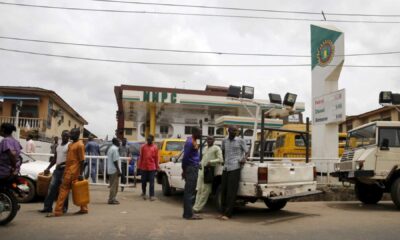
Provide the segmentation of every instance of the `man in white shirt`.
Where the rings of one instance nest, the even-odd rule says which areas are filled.
[[[37,152],[35,150],[35,145],[33,139],[33,135],[31,134],[29,134],[26,140],[27,140],[26,145],[26,153],[33,153]]]
[[[107,154],[107,172],[109,177],[110,185],[110,190],[108,204],[119,204],[119,203],[116,199],[117,191],[118,193],[119,178],[121,175],[120,164],[119,147],[120,143],[118,139],[113,137],[112,142],[112,146],[108,149]]]
[[[61,144],[57,146],[53,157],[49,165],[44,172],[45,174],[49,174],[52,166],[56,165],[56,169],[54,170],[47,195],[44,202],[44,208],[38,212],[47,213],[51,213],[53,209],[52,207],[53,203],[57,198],[59,188],[62,182],[67,154],[68,150],[69,142],[69,130],[64,130],[61,135],[62,140]],[[64,204],[64,214],[68,208],[68,197]]]

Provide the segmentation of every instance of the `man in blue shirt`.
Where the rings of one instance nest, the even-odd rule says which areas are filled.
[[[201,136],[201,130],[195,126],[192,130],[192,136],[187,138],[184,148],[184,155],[182,161],[182,177],[185,181],[184,194],[184,207],[183,218],[189,220],[198,220],[202,217],[193,214],[192,205],[194,204],[192,203],[196,187],[200,160],[199,153],[199,146],[197,141]]]
[[[87,167],[86,177],[87,179],[89,174],[89,170],[90,168],[90,175],[93,183],[97,182],[96,181],[97,167],[97,158],[87,158],[85,163]],[[99,146],[94,140],[93,136],[91,134],[88,139],[88,142],[85,147],[85,151],[87,155],[92,156],[99,156],[100,154]],[[91,162],[90,167],[89,166],[89,162],[90,164]]]

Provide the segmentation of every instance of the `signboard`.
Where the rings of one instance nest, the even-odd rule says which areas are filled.
[[[323,124],[336,123],[345,121],[346,114],[345,111],[345,89],[344,89],[325,95],[318,97],[313,98],[313,124],[321,125]]]

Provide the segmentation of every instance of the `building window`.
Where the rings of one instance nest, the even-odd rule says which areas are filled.
[[[346,130],[349,131],[352,129],[353,129],[353,127],[352,123],[347,123],[346,126]]]
[[[132,128],[129,128],[125,129],[125,135],[130,135],[131,136],[133,132],[133,129]]]
[[[224,135],[224,128],[218,128],[216,131],[216,135]]]
[[[215,128],[213,127],[208,127],[208,135],[210,136],[214,136],[215,132]]]
[[[71,121],[69,119],[68,124],[68,126],[71,127]]]
[[[169,126],[167,125],[161,125],[160,128],[160,134],[168,134],[169,130]]]
[[[197,126],[185,126],[185,135],[189,135],[192,134],[193,127],[194,128]]]

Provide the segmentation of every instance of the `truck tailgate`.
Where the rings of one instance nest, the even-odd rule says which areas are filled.
[[[314,181],[314,163],[293,163],[275,162],[273,163],[268,163],[268,184],[291,183],[307,182]]]

